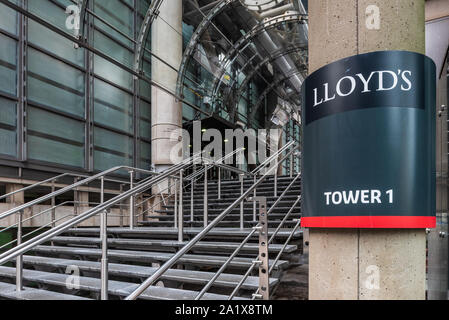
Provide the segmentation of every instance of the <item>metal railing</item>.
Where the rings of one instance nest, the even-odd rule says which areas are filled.
[[[252,194],[256,191],[257,187],[263,183],[266,179],[274,170],[278,170],[279,165],[283,163],[289,156],[299,148],[295,143],[290,143],[273,155],[252,172],[259,172],[273,161],[276,161],[276,165],[267,169],[263,176],[257,180],[257,176],[255,174],[256,179],[255,183],[250,187],[235,201],[211,222],[204,226],[204,229],[200,232],[190,241],[185,245],[174,255],[159,268],[158,268],[156,272],[146,280],[125,299],[128,300],[135,300],[164,275],[166,271],[173,267],[176,263],[200,241],[209,234],[211,230],[215,228],[224,218]],[[280,154],[288,149],[291,149],[284,158],[279,161],[278,158]],[[236,252],[232,256],[231,261],[244,246],[244,244],[237,248]],[[199,296],[204,294],[212,284],[206,284],[206,289],[200,292]],[[221,272],[229,265],[230,261],[229,261],[220,268]],[[207,179],[206,177],[204,188],[207,189]],[[261,200],[256,197],[251,201],[257,201]],[[250,240],[247,236],[244,241],[244,242]],[[253,234],[257,229],[249,232]],[[207,210],[204,218],[207,219]],[[266,222],[263,228],[267,228]],[[205,168],[205,173],[207,173],[207,168]],[[205,204],[205,210],[207,207],[205,202]],[[205,198],[207,195],[205,192]],[[264,206],[266,210],[266,204]],[[262,226],[256,226],[259,228]],[[264,232],[258,232],[261,234]]]
[[[67,173],[66,173],[32,184],[28,186],[0,196],[0,201],[6,199],[19,193],[20,193],[34,189],[40,186],[44,186],[46,185],[50,188],[54,188],[54,184],[59,180],[66,177],[74,177],[75,179],[84,178],[88,178],[90,177],[86,175]],[[130,182],[114,179],[105,179],[105,181],[110,182],[112,182],[120,184],[127,184]],[[147,173],[149,172],[148,170]]]
[[[21,292],[23,285],[23,254],[61,234],[98,215],[100,216],[101,262],[101,299],[108,300],[108,217],[112,217],[110,211],[115,206],[123,208],[125,200],[129,200],[129,219],[130,229],[134,228],[135,221],[145,213],[134,214],[135,206],[139,206],[150,199],[161,197],[159,204],[175,199],[174,227],[178,229],[178,240],[183,243],[184,229],[183,194],[189,185],[191,189],[191,219],[193,223],[193,189],[198,180],[204,178],[204,229],[161,267],[129,296],[127,300],[137,299],[148,287],[152,285],[186,253],[211,231],[232,211],[238,206],[241,205],[240,228],[244,229],[243,203],[249,196],[253,196],[254,203],[264,200],[257,197],[257,188],[273,173],[277,182],[277,171],[280,165],[298,149],[297,145],[293,142],[286,145],[267,159],[252,172],[248,172],[223,164],[224,159],[242,151],[237,150],[217,161],[202,161],[200,170],[195,169],[202,154],[193,156],[181,162],[158,174],[150,171],[123,166],[110,169],[61,189],[0,214],[0,220],[16,215],[17,222],[7,230],[17,227],[17,246],[5,252],[0,255],[0,266],[16,258],[16,290]],[[51,221],[29,234],[23,235],[23,224],[31,219],[50,212],[54,213],[57,208],[72,203],[83,204],[76,201],[55,205],[54,201],[55,197],[76,189],[81,186],[88,184],[100,180],[100,203],[93,208],[87,207],[85,212],[65,215],[56,219],[52,213]],[[209,223],[208,206],[208,173],[213,167],[218,171],[218,199],[221,198],[222,183],[221,176],[222,172],[229,171],[241,177],[241,196],[213,220]],[[106,201],[104,184],[107,180],[106,176],[119,170],[128,170],[130,175],[130,189]],[[258,225],[251,230],[245,238],[198,295],[196,299],[201,299],[249,241],[258,231],[260,238],[262,228],[267,228],[267,224],[259,221]],[[168,180],[174,180],[166,188],[137,204],[135,202],[136,197],[140,195]],[[25,210],[52,199],[52,206],[45,210],[25,219],[24,214]],[[298,176],[275,202],[268,213],[273,211],[300,176]],[[259,263],[253,263],[253,267],[247,273],[231,295],[231,299],[238,292],[254,267]],[[147,178],[136,184],[134,177],[135,171],[151,175]],[[244,192],[244,177],[254,178],[254,183]],[[22,240],[50,227],[50,229],[25,242]],[[295,228],[279,256],[278,261],[297,228]],[[274,234],[278,232],[290,215],[290,211]],[[164,192],[173,193],[169,195],[168,199],[164,199]],[[280,160],[278,159],[285,151],[286,155]],[[266,238],[267,249],[273,238],[268,242]],[[193,170],[190,175],[185,175],[189,170]],[[257,175],[266,169],[262,176]],[[47,183],[43,181],[39,185]]]
[[[101,295],[102,299],[106,300],[108,295],[108,275],[107,244],[107,216],[111,208],[116,205],[121,204],[126,199],[132,198],[138,194],[143,192],[189,166],[195,156],[179,163],[173,166],[162,173],[154,175],[154,173],[149,171],[124,166],[116,167],[57,191],[10,210],[0,215],[0,220],[16,214],[18,216],[17,231],[17,246],[1,254],[0,255],[0,266],[16,258],[16,289],[19,293],[23,288],[23,262],[22,255],[35,247],[44,243],[89,219],[99,214],[101,215],[100,231],[102,245],[101,290]],[[56,196],[72,190],[82,185],[96,180],[100,178],[101,190],[101,203],[97,206],[82,213],[65,222],[46,231],[25,242],[22,242],[23,236],[22,232],[23,228],[23,214],[25,210],[37,204],[47,201]],[[130,173],[138,171],[150,173],[154,176],[144,180],[138,184],[133,185],[133,175],[131,175],[131,188],[106,202],[104,198],[104,186],[105,176],[115,171],[124,169],[129,169]],[[131,200],[130,207],[130,213],[132,213],[133,202]],[[133,219],[130,215],[130,223]]]

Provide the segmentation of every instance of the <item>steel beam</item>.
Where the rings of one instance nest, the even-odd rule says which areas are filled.
[[[153,22],[159,14],[159,9],[162,4],[163,0],[152,0],[150,5],[146,13],[141,27],[137,39],[134,66],[135,71],[142,74],[142,69],[143,57],[146,43],[151,26]]]
[[[268,86],[265,90],[260,96],[250,115],[249,119],[252,120],[254,119],[256,114],[265,98],[272,90],[280,84],[288,80],[292,77],[296,75],[300,74],[299,70],[294,72],[284,77],[280,78]]]
[[[223,83],[222,79],[226,72],[230,64],[232,64],[235,60],[253,39],[263,32],[267,31],[285,23],[292,22],[300,22],[300,23],[305,21],[305,16],[301,14],[295,13],[287,13],[270,19],[268,19],[263,21],[257,25],[251,30],[239,39],[226,54],[224,58],[221,61],[219,67],[219,72],[214,81],[213,88],[213,95],[212,100],[214,101],[217,96],[222,83]]]

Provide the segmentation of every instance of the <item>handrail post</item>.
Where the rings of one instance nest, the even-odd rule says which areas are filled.
[[[23,291],[23,255],[19,255],[16,259],[16,291],[19,292]],[[21,245],[22,243],[22,234],[23,230],[22,229],[23,214],[23,210],[22,210],[18,212],[18,217],[17,238],[17,246]]]
[[[278,184],[277,186],[278,180],[278,173],[279,167],[278,158],[276,158],[275,163],[276,169],[275,167],[274,182],[274,197],[277,197],[278,195]]]
[[[203,221],[204,227],[205,229],[208,225],[208,167],[207,163],[205,163],[204,182],[204,202],[203,217]]]
[[[175,229],[178,228],[178,195],[177,182],[174,178],[174,227]]]
[[[256,199],[257,195],[257,188],[255,188],[254,191],[254,196],[253,194],[254,199],[253,204],[253,222],[256,222],[257,220],[257,203],[255,199]],[[254,176],[254,183],[255,185],[257,181],[257,177],[255,174]]]
[[[243,201],[261,184],[262,184],[274,168],[271,168],[252,186],[240,197],[237,199],[227,208],[221,213],[205,228],[200,232],[191,240],[178,251],[159,268],[148,278],[129,295],[126,298],[126,300],[135,300],[147,289],[157,281],[165,272],[176,264],[182,256],[183,256],[188,252],[214,228],[231,212]],[[290,154],[289,154],[281,160],[282,164]],[[2,261],[0,254],[0,262]]]
[[[79,198],[78,189],[76,186],[74,189],[74,215],[77,216],[78,216],[78,202]],[[74,181],[75,185],[78,181],[78,178],[75,178]]]
[[[179,186],[179,208],[178,212],[179,216],[178,221],[178,240],[181,244],[183,241],[183,237],[184,229],[183,231],[184,226],[183,201],[183,177],[184,171],[183,168],[180,172],[179,179],[180,179]]]
[[[294,155],[293,152],[290,156],[290,178],[293,178],[293,169],[294,165],[293,163],[294,159]]]
[[[134,196],[130,196],[129,219],[130,229],[130,230],[134,230],[134,214],[135,198]],[[130,189],[133,189],[134,185],[134,171],[129,171],[130,177]]]
[[[218,171],[218,200],[221,200],[221,169],[219,166]]]
[[[104,203],[104,177],[101,177],[100,180],[100,202],[101,204]]]
[[[102,248],[101,271],[101,300],[108,300],[108,250],[107,223],[107,219],[108,211],[106,210],[101,213],[101,234]]]
[[[123,228],[124,224],[124,217],[123,202],[120,202],[120,227]],[[124,190],[124,184],[121,184],[120,187],[120,194],[122,194]]]
[[[191,183],[191,190],[190,201],[191,207],[190,214],[191,216],[189,221],[193,223],[194,219],[194,186],[195,180],[192,176]]]
[[[240,204],[240,229],[243,230],[244,228],[244,204],[243,200]],[[241,196],[243,195],[244,191],[244,174],[240,174],[239,176],[241,185]]]
[[[101,300],[108,300],[108,259],[107,255],[108,249],[107,226],[107,220],[108,210],[103,210],[100,217],[101,218],[100,227],[102,248],[101,271]],[[102,205],[104,202],[104,177],[100,177],[101,185],[101,197],[100,201]]]
[[[259,294],[261,294],[263,300],[269,300],[270,295],[269,294],[270,289],[269,286],[269,269],[268,230],[267,202],[265,197],[258,198],[259,204],[259,255],[258,259],[261,263],[259,265]]]
[[[51,204],[52,208],[51,213],[51,226],[53,229],[56,225],[55,223],[56,217],[56,212],[55,210],[56,200],[54,196],[51,199]],[[52,195],[55,191],[55,180],[52,180],[52,184],[51,191]]]

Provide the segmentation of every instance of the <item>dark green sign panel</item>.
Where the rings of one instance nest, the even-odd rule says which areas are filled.
[[[302,227],[341,228],[434,228],[436,223],[435,166],[435,138],[436,76],[435,65],[431,59],[418,53],[399,51],[381,51],[349,57],[326,66],[310,75],[303,85],[303,91],[302,205]]]

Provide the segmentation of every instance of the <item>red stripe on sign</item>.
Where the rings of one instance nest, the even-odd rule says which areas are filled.
[[[401,229],[424,228],[436,228],[436,217],[422,216],[345,216],[343,217],[305,217],[301,218],[301,226],[307,228],[396,228]]]

